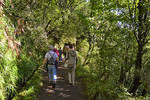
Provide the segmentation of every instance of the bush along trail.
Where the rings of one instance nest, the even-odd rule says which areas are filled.
[[[78,82],[76,80],[75,85],[76,86],[69,85],[67,75],[67,68],[65,68],[63,63],[59,63],[57,74],[57,80],[56,87],[54,88],[52,88],[52,86],[48,81],[48,77],[47,72],[44,72],[43,70],[43,76],[42,80],[43,84],[41,87],[40,92],[39,90],[39,94],[38,96],[39,100],[86,100],[85,96],[82,89],[82,85]]]

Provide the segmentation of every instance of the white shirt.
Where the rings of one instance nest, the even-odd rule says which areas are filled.
[[[54,55],[54,60],[56,60],[57,56],[57,54],[51,50],[45,54],[45,58],[50,59],[52,55],[53,57]]]

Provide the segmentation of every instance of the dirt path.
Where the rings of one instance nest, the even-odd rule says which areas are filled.
[[[77,82],[76,81],[75,86],[72,86],[68,84],[67,75],[67,69],[63,67],[63,65],[64,64],[60,63],[59,64],[57,75],[58,76],[57,83],[55,88],[52,88],[52,84],[51,86],[48,82],[48,76],[46,72],[43,72],[43,80],[42,78],[43,85],[40,90],[39,95],[39,100],[87,100],[84,96],[84,94],[82,90],[81,85]]]

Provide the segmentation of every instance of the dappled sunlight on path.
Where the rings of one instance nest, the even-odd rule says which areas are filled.
[[[40,90],[38,98],[40,99],[38,100],[87,100],[84,98],[84,94],[83,92],[80,84],[76,82],[75,85],[75,86],[70,85],[68,84],[67,75],[67,69],[63,67],[63,65],[61,62],[59,65],[58,73],[57,71],[58,77],[58,81],[57,79],[56,87],[54,88],[52,88],[52,85],[48,83],[48,76],[46,72],[43,72],[43,77],[42,79],[43,85]]]

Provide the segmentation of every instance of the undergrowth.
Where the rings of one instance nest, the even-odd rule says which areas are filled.
[[[90,64],[86,66],[82,66],[81,62],[80,62],[81,60],[79,59],[82,59],[80,55],[78,57],[79,61],[78,59],[78,64],[76,68],[76,77],[79,78],[83,85],[84,87],[85,85],[85,92],[88,97],[89,100],[149,100],[150,98],[148,96],[142,97],[143,96],[137,97],[131,97],[133,96],[129,93],[128,92],[126,87],[125,87],[115,79],[111,77],[107,76],[107,74],[102,77],[101,78],[97,70],[91,69],[93,65],[94,66],[96,67],[96,64]],[[112,74],[113,73],[109,74],[112,75]]]
[[[26,87],[23,87],[17,95],[18,96],[14,96],[16,97],[12,99],[15,100],[37,100],[38,99],[37,96],[41,86],[43,85],[41,81],[42,75],[41,74],[41,70],[40,70],[36,71],[36,72],[33,77],[29,80],[25,86]]]

